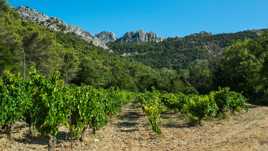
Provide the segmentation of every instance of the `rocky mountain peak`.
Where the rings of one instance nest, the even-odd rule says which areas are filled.
[[[62,20],[56,17],[52,17],[38,11],[38,10],[30,8],[26,6],[22,6],[15,9],[24,20],[34,22],[39,24],[53,31],[60,31],[64,33],[73,33],[80,37],[86,41],[96,46],[101,47],[105,49],[109,49],[106,44],[110,42],[118,41],[121,42],[127,42],[125,43],[132,42],[142,43],[145,42],[158,42],[162,41],[162,39],[158,37],[156,33],[150,32],[145,32],[142,30],[135,31],[133,32],[129,32],[125,33],[123,37],[117,39],[114,33],[105,31],[99,33],[94,36],[90,33],[76,26],[71,25],[67,24]]]
[[[112,32],[102,31],[104,32],[101,32],[95,35],[95,36],[106,44],[106,43],[113,42],[117,40],[116,35]]]
[[[108,49],[105,42],[102,41],[96,37],[93,36],[88,32],[76,26],[71,25],[64,23],[65,22],[55,17],[50,17],[36,10],[25,6],[22,6],[18,8],[17,7],[17,11],[24,20],[35,22],[46,27],[51,30],[56,31],[60,31],[66,33],[73,33],[79,36],[86,41],[90,42],[91,43],[96,46],[101,47],[105,49]]]
[[[137,30],[139,31],[131,32],[127,32],[123,37],[119,39],[119,41],[124,42],[139,42],[137,43],[142,42],[160,42],[161,40],[162,39],[158,37],[156,33],[150,32],[145,32],[142,30]]]

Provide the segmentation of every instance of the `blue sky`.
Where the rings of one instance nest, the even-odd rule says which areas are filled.
[[[126,32],[141,29],[148,31],[152,31],[163,37],[172,36],[181,36],[202,31],[206,31],[214,33],[233,32],[250,29],[267,28],[268,26],[268,0],[10,0],[9,2],[14,6],[25,5],[39,10],[49,15],[58,17],[71,24],[79,26],[94,34],[103,30],[115,32],[119,36]]]

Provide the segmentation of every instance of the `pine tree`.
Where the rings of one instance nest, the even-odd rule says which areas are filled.
[[[0,0],[0,14],[3,10],[4,11],[8,8],[6,0]]]

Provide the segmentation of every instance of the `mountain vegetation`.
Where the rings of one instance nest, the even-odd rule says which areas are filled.
[[[160,42],[145,42],[141,43],[133,42],[129,42],[121,43],[120,39],[116,41],[109,44],[110,48],[114,50],[117,54],[129,53],[131,58],[134,58],[139,61],[145,64],[158,68],[167,67],[167,68],[178,69],[185,68],[196,59],[205,59],[210,60],[222,54],[225,48],[233,44],[236,40],[255,39],[264,32],[268,29],[264,29],[262,30],[252,30],[235,33],[227,34],[221,34],[213,35],[207,32],[202,32],[190,35],[183,37],[167,38]]]
[[[253,96],[264,93],[262,89],[265,87],[261,81],[265,80],[263,74],[265,69],[263,69],[267,51],[267,29],[263,29],[259,30],[252,30],[228,34],[220,34],[214,35],[204,32],[183,37],[169,38],[157,43],[150,42],[146,43],[123,43],[119,41],[109,43],[109,45],[117,54],[121,55],[127,53],[127,57],[155,68],[164,68],[177,70],[181,76],[201,93],[207,93],[210,91],[222,86],[227,86],[237,91],[243,92],[248,96]]]
[[[162,70],[149,67],[135,61],[110,53],[103,49],[95,46],[72,33],[54,32],[36,23],[23,20],[13,9],[9,9],[0,15],[1,24],[0,22],[0,58],[0,74],[5,70],[9,70],[15,72],[21,72],[27,79],[27,72],[32,65],[36,66],[43,74],[48,75],[59,70],[63,78],[66,82],[80,85],[85,84],[103,88],[116,87],[129,90],[140,91],[149,90],[153,88],[165,91],[174,91],[186,89],[191,86],[181,79],[181,76],[174,70],[170,70],[166,69]],[[166,78],[160,78],[164,76]]]

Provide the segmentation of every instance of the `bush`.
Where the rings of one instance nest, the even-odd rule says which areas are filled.
[[[162,105],[161,107],[160,93],[155,91],[153,92],[146,92],[138,96],[138,101],[141,103],[142,107],[143,110],[146,115],[151,126],[152,130],[158,134],[162,133],[161,132],[160,126],[160,115],[163,110]]]
[[[202,96],[194,95],[193,96],[189,96],[183,108],[183,113],[185,113],[189,119],[191,124],[197,125],[195,124],[201,125],[201,122],[204,118],[209,117],[214,117],[216,114],[218,110],[218,108],[214,101],[208,96],[206,95]]]
[[[177,111],[181,111],[186,101],[186,97],[188,97],[182,93],[175,93],[177,94],[169,93],[165,93],[163,94],[162,94],[160,98],[161,98],[161,101],[164,105],[165,106],[169,109]]]
[[[25,113],[32,105],[31,99],[29,91],[27,91],[27,86],[26,84],[23,80],[20,75],[15,75],[7,71],[5,71],[0,81],[0,103],[1,101],[0,108],[0,127],[4,128],[9,135],[10,136],[11,129],[13,124],[18,121],[23,119]]]
[[[219,112],[217,113],[221,114],[225,112],[231,111],[232,112],[239,111],[246,108],[246,99],[242,94],[234,92],[229,90],[229,88],[225,88],[221,89],[220,87],[219,91],[213,92],[210,93],[210,97],[214,99],[219,109]]]
[[[107,121],[108,117],[105,111],[106,106],[104,102],[105,99],[107,94],[104,91],[100,90],[94,88],[89,86],[84,86],[86,87],[78,87],[74,88],[72,93],[75,96],[73,100],[70,100],[71,116],[70,123],[69,121],[70,130],[74,138],[80,138],[80,140],[83,140],[84,134],[89,125],[92,128],[94,133],[99,128],[105,125]]]

